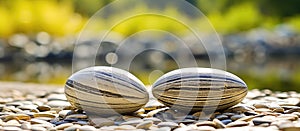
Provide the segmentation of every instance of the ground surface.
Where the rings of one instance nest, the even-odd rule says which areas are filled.
[[[34,130],[38,131],[47,130],[63,130],[72,131],[81,130],[85,131],[90,130],[132,130],[141,131],[145,130],[168,131],[173,130],[177,131],[192,130],[265,130],[300,131],[300,94],[292,91],[288,92],[273,92],[269,90],[251,90],[241,104],[220,112],[216,112],[212,115],[208,115],[198,112],[191,114],[185,114],[172,110],[156,101],[151,97],[150,102],[143,108],[131,115],[117,116],[89,119],[89,116],[82,111],[72,108],[66,100],[63,91],[63,86],[57,85],[45,85],[16,83],[10,83],[0,82],[0,130]]]

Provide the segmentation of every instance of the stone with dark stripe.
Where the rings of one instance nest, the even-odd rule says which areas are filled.
[[[152,89],[153,96],[157,98],[160,102],[174,109],[178,110],[194,112],[204,110],[222,110],[237,104],[241,102],[247,93],[247,86],[244,81],[235,75],[225,71],[216,69],[208,68],[185,68],[172,71],[162,76],[153,84]]]
[[[143,83],[130,73],[124,70],[118,69],[113,67],[99,66],[84,69],[77,72],[70,76],[65,85],[65,94],[67,98],[71,105],[77,108],[86,111],[90,115],[95,115],[106,116],[118,114],[126,114],[131,113],[139,109],[147,103],[149,98],[148,93]]]

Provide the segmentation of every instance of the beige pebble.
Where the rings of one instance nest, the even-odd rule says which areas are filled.
[[[200,126],[196,128],[196,130],[205,131],[215,131],[216,129],[214,127],[210,126]]]
[[[216,128],[217,127],[215,122],[209,121],[201,121],[203,122],[199,122],[194,125],[199,126],[210,126]]]
[[[33,115],[36,119],[36,117],[42,117],[55,118],[59,115],[55,114],[54,114],[47,112],[38,112],[40,113],[36,113]]]
[[[79,127],[79,130],[82,131],[92,131],[96,130],[96,128],[92,126],[86,125]]]
[[[97,117],[99,118],[93,118],[89,120],[92,122],[93,126],[94,125],[98,127],[109,126],[114,125],[114,121],[106,118]]]
[[[118,130],[133,130],[137,128],[131,125],[120,125],[122,126],[118,126],[113,129]]]
[[[273,111],[267,108],[258,108],[253,111],[260,113],[265,112],[271,112]]]
[[[130,125],[134,126],[138,125],[138,124],[143,122],[143,120],[141,119],[135,119],[137,120],[132,120],[126,121],[120,124],[123,125]]]
[[[50,101],[46,104],[52,107],[63,107],[70,106],[70,103],[65,101],[53,100],[54,101]]]
[[[169,127],[161,127],[155,130],[153,131],[171,131],[171,128]]]
[[[161,108],[159,109],[153,110],[147,113],[147,117],[152,117],[159,112],[164,111],[170,108],[166,107],[165,108]]]
[[[34,124],[31,128],[32,131],[47,131],[47,129],[41,126],[34,126]]]
[[[51,110],[51,107],[47,105],[42,105],[40,106],[39,106],[36,108],[40,111],[47,111]]]
[[[55,127],[51,124],[52,125],[48,124],[35,124],[31,125],[32,127],[35,126],[43,127],[49,129]]]
[[[18,127],[10,126],[1,128],[3,131],[21,131],[22,129]]]
[[[82,119],[86,119],[89,117],[87,115],[81,114],[72,114],[65,117],[67,119],[68,118],[73,118]]]
[[[11,126],[15,126],[19,127],[22,125],[18,122],[20,121],[14,120],[10,120],[2,124],[3,127]]]
[[[100,128],[100,131],[111,131],[116,130],[114,129],[118,126],[104,126]]]
[[[9,115],[5,117],[4,122],[14,119],[21,120],[25,120],[26,121],[30,120],[31,117],[25,114],[11,114],[13,115]]]
[[[245,126],[249,125],[249,122],[241,121],[234,121],[236,122],[232,122],[226,125],[226,127],[238,127]]]
[[[73,126],[73,124],[71,123],[63,123],[65,124],[61,124],[55,127],[55,129],[60,130],[62,130],[71,126]]]
[[[153,121],[144,121],[136,125],[136,128],[139,129],[148,129],[153,125]]]
[[[78,131],[81,126],[79,125],[73,125],[71,126],[70,126],[64,129],[64,131],[76,131],[78,128]]]
[[[258,104],[254,104],[252,105],[256,108],[268,108],[270,107],[266,104],[262,103],[256,103]]]
[[[66,115],[71,113],[73,111],[71,110],[62,110],[58,113],[60,117],[65,118]]]
[[[154,124],[157,124],[161,122],[161,120],[157,118],[153,117],[150,117],[142,119],[145,121],[153,121]]]
[[[24,129],[31,129],[31,124],[28,122],[24,122],[21,124],[21,128]]]
[[[213,119],[213,121],[215,124],[217,129],[221,129],[226,127],[221,121],[217,119]]]
[[[293,121],[298,120],[298,116],[293,114],[282,114],[278,116],[277,119],[285,120],[289,120]]]
[[[162,122],[157,125],[159,128],[164,127],[169,127],[173,129],[179,126],[177,125],[179,124],[172,122]]]

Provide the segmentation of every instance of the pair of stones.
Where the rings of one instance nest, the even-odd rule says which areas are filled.
[[[160,77],[152,86],[152,94],[156,99],[165,105],[177,110],[188,112],[193,112],[207,110],[222,110],[237,104],[243,100],[247,93],[247,86],[243,80],[231,73],[221,70],[209,68],[184,68],[172,71]],[[77,72],[68,78],[65,87],[65,94],[71,105],[88,113],[106,116],[116,114],[126,114],[134,112],[143,107],[149,101],[149,95],[145,86],[140,80],[130,73],[124,70],[112,67],[101,66],[97,66],[84,69]]]

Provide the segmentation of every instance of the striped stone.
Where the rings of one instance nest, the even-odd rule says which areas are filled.
[[[194,112],[204,110],[222,110],[237,104],[241,102],[247,93],[247,86],[243,80],[231,73],[224,71],[216,69],[208,68],[184,68],[182,69],[174,70],[162,76],[153,84],[152,89],[153,96],[158,99],[158,101],[174,109]]]
[[[99,66],[95,66],[97,67],[92,67],[81,70],[75,73],[71,76],[68,79],[65,86],[65,94],[67,98],[71,105],[83,110],[92,115],[109,116],[107,115],[124,114],[131,113],[139,109],[143,106],[148,102],[148,93],[143,83],[130,73],[124,70],[118,69],[113,67]]]

